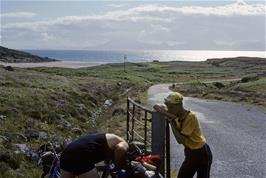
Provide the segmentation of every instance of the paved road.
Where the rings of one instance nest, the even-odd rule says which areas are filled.
[[[245,105],[228,102],[214,101],[185,97],[184,100],[184,106],[189,109],[195,112],[201,124],[202,129],[211,148],[213,153],[213,162],[211,172],[211,178],[266,178],[266,112],[259,108],[251,105]],[[159,103],[163,101],[163,99],[170,91],[167,84],[162,84],[160,85],[156,85],[151,87],[148,92],[148,99],[149,107],[152,107],[155,103]],[[181,165],[184,158],[183,153],[183,146],[177,144],[172,134],[171,139],[171,165],[173,169],[178,169]]]

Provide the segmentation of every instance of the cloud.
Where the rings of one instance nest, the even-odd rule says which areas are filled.
[[[47,33],[42,33],[40,34],[41,36],[43,41],[48,41],[53,40],[56,38],[54,36],[50,35]]]
[[[231,4],[223,6],[209,7],[202,7],[198,6],[184,7],[179,9],[175,9],[176,12],[180,12],[187,15],[191,15],[193,14],[197,15],[201,15],[212,16],[210,15],[219,16],[231,16],[235,15],[244,16],[248,16],[265,15],[266,13],[265,9],[266,7],[266,6],[262,4],[258,4],[250,5],[242,1],[238,1],[238,2]]]
[[[180,7],[160,4],[145,4],[125,9],[114,8],[110,8],[110,10],[101,14],[88,15],[84,16],[65,16],[54,19],[30,22],[14,21],[7,23],[2,23],[1,30],[4,31],[2,37],[3,41],[13,40],[12,35],[22,31],[27,38],[20,41],[36,38],[35,44],[43,45],[39,41],[45,42],[46,46],[50,42],[51,48],[55,45],[72,48],[90,47],[95,48],[100,47],[108,49],[123,48],[135,48],[144,49],[145,45],[151,49],[154,47],[168,49],[194,49],[198,48],[205,49],[218,47],[225,49],[234,49],[238,45],[238,50],[242,47],[246,49],[253,45],[252,49],[262,49],[265,32],[265,4],[248,4],[241,1],[221,6],[184,6]],[[236,42],[242,39],[247,39],[247,42]],[[55,38],[57,43],[53,44]],[[254,40],[258,40],[255,44]]]
[[[138,42],[140,43],[152,45],[160,45],[164,43],[162,41],[154,40],[144,40],[146,41],[139,40]]]
[[[31,12],[11,12],[7,13],[4,13],[0,14],[0,17],[7,18],[34,18],[32,17],[36,16],[36,14]]]
[[[178,42],[180,41],[167,41],[166,44],[171,47],[174,47],[187,44],[187,42],[182,41]]]
[[[216,46],[217,45],[226,46],[231,46],[235,45],[235,42],[231,41],[215,41]]]
[[[181,45],[185,45],[187,43],[183,41],[182,42],[180,41],[181,42],[177,41],[166,41],[162,40],[164,41],[160,40],[146,40],[144,41],[138,40],[139,43],[151,45],[167,45],[169,47],[176,47]]]
[[[243,16],[264,15],[266,14],[266,12],[265,8],[266,8],[265,4],[248,4],[243,1],[236,1],[238,2],[222,6],[205,7],[203,6],[192,6],[174,7],[157,4],[155,4],[145,5],[133,8],[128,11],[128,13],[137,15],[147,13],[157,13],[161,14],[165,13],[169,14],[169,13],[173,14],[196,15],[202,15],[227,16],[238,15]]]
[[[170,29],[161,25],[157,24],[150,24],[152,29],[153,29],[153,32],[166,32],[166,33],[170,31]]]
[[[208,7],[200,6],[195,6],[173,7],[163,5],[155,4],[144,5],[123,10],[115,10],[107,12],[101,15],[77,16],[67,16],[48,21],[30,22],[20,22],[4,24],[2,28],[17,28],[30,29],[34,31],[38,30],[41,31],[44,29],[49,28],[49,26],[62,25],[68,25],[81,23],[85,23],[91,21],[106,22],[119,21],[123,22],[128,21],[136,22],[145,21],[150,23],[155,22],[163,22],[170,23],[180,16],[183,15],[192,15],[215,16],[231,16],[236,15],[241,16],[245,16],[266,15],[266,11],[265,10],[266,6],[262,4],[247,4],[242,1],[237,1],[239,2],[223,6]],[[7,13],[0,15],[3,17],[34,17],[36,14],[28,12],[17,12],[15,13]]]
[[[108,4],[107,6],[114,8],[120,8],[126,6],[126,4]]]

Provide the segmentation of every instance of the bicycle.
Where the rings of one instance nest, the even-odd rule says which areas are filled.
[[[130,148],[127,154],[126,168],[122,169],[116,168],[113,160],[111,160],[104,166],[100,166],[96,167],[100,173],[102,168],[102,173],[101,178],[164,178],[159,172],[157,168],[160,166],[160,155],[155,155],[145,154],[144,149],[141,149],[135,142],[129,142]],[[60,163],[59,163],[61,151],[55,147],[52,143],[48,143],[42,150],[40,154],[40,159],[38,164],[42,166],[43,170],[42,178],[48,177],[49,178],[61,178],[60,171]]]
[[[112,160],[104,167],[104,170],[101,178],[110,178],[108,177],[115,178],[163,178],[163,177],[159,172],[157,168],[160,166],[161,159],[160,161],[160,155],[157,155],[145,154],[145,151],[139,147],[139,145],[134,142],[130,142],[129,144],[131,148],[129,150],[127,154],[127,159],[126,168],[124,169],[116,169],[114,164]]]
[[[60,169],[60,161],[59,163],[61,152],[62,152],[62,148],[55,146],[55,144],[49,142],[46,144],[42,145],[39,149],[39,156],[40,158],[38,162],[38,166],[41,166],[43,170],[43,172],[41,176],[41,178],[44,178],[48,176],[48,178],[61,178]]]

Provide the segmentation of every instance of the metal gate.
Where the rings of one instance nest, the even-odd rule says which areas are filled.
[[[133,141],[137,141],[143,144],[146,153],[151,150],[151,140],[152,136],[151,129],[152,111],[149,109],[136,102],[130,98],[127,98],[127,141],[131,142]]]
[[[128,97],[127,100],[127,142],[137,141],[143,144],[146,153],[151,152],[154,154],[161,154],[162,163],[159,171],[163,174],[165,178],[170,178],[170,171],[171,173],[170,164],[170,148],[169,127],[169,123],[164,119],[162,115],[145,107]]]

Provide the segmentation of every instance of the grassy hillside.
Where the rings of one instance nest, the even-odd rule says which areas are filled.
[[[53,68],[40,68],[24,69],[14,68],[14,72],[7,69],[0,65],[0,177],[40,177],[41,171],[36,165],[36,151],[39,146],[48,141],[55,141],[63,146],[67,138],[77,138],[81,133],[96,131],[103,131],[114,132],[125,137],[125,123],[126,97],[130,96],[144,103],[146,98],[146,92],[149,86],[158,83],[173,83],[172,89],[180,91],[186,96],[193,96],[205,98],[251,103],[265,107],[266,78],[265,74],[266,68],[265,59],[256,64],[256,59],[251,59],[252,63],[243,61],[233,60],[215,63],[209,61],[205,62],[156,62],[136,64],[130,63],[126,63],[126,71],[124,71],[123,64],[111,64],[88,68],[75,69]],[[229,79],[239,79],[236,81],[225,81]]]
[[[34,156],[26,154],[35,153],[40,146],[48,141],[53,140],[63,145],[67,138],[75,138],[83,133],[101,130],[100,126],[105,127],[102,123],[105,123],[109,117],[102,117],[107,113],[112,114],[112,110],[124,103],[127,95],[134,97],[139,92],[143,92],[147,87],[145,84],[141,85],[129,80],[121,80],[118,78],[109,79],[97,78],[88,75],[84,76],[80,76],[78,70],[68,75],[58,75],[54,73],[42,72],[26,69],[21,69],[17,68],[13,71],[8,71],[0,67],[0,148],[0,174],[3,177],[21,177],[21,175],[28,177],[40,177],[41,170],[36,167],[36,161]],[[68,73],[69,69],[59,69]],[[23,150],[19,147],[24,146],[28,147]]]

